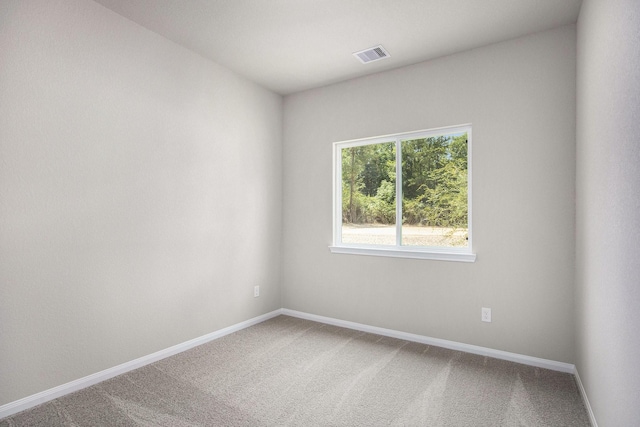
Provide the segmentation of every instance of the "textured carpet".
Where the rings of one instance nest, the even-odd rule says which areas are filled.
[[[0,426],[382,426],[589,426],[588,417],[573,376],[567,374],[322,324],[285,316],[281,316],[69,395],[54,400],[0,421]]]

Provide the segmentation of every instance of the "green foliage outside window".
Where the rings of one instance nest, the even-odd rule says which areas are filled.
[[[467,145],[467,133],[463,133],[401,141],[402,161],[402,224],[437,227],[466,228],[468,220]],[[346,224],[394,224],[396,220],[396,151],[394,142],[342,148],[342,222]]]

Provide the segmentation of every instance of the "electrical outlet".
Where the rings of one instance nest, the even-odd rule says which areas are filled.
[[[260,291],[259,286],[254,286],[254,297],[259,297],[260,293]]]
[[[488,308],[482,307],[481,316],[481,320],[484,322],[491,322],[491,308]]]

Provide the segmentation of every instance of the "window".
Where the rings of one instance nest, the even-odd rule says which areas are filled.
[[[333,253],[343,253],[474,262],[471,243],[471,125],[465,125],[358,140],[334,143],[334,243],[330,248]]]

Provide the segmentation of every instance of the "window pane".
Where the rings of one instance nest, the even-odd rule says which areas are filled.
[[[463,133],[445,134],[432,137],[401,141],[402,157],[402,246],[468,247],[467,143],[467,132]]]
[[[343,243],[374,245],[396,245],[395,221],[396,213],[396,183],[395,142],[390,142],[345,148],[341,150],[342,162],[342,220],[341,239]]]

